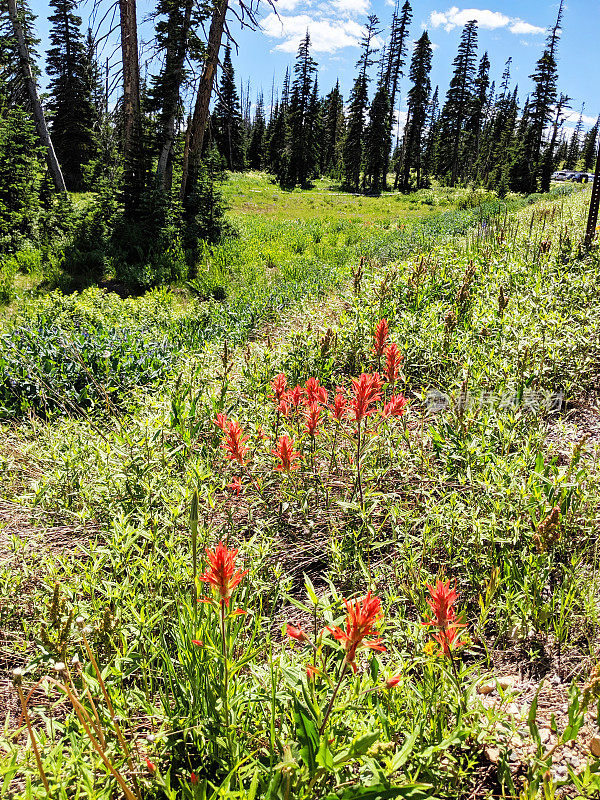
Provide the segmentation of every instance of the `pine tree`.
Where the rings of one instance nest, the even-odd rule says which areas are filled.
[[[489,71],[490,62],[486,51],[482,56],[474,83],[473,92],[464,127],[463,152],[461,160],[462,164],[463,180],[473,173],[473,168],[479,157],[482,129],[488,104],[488,92],[490,85]]]
[[[552,119],[554,106],[557,100],[557,83],[558,77],[557,60],[557,49],[561,31],[563,8],[563,0],[561,0],[556,22],[547,39],[545,49],[537,63],[534,73],[530,76],[534,84],[534,90],[531,100],[531,130],[528,139],[528,146],[527,191],[532,192],[536,190],[538,178],[540,179],[542,192],[549,189],[553,160],[553,152],[544,147],[544,136],[546,128]]]
[[[590,172],[594,171],[598,152],[598,136],[600,129],[600,116],[595,124],[585,136],[584,139],[581,153],[582,165],[583,170]]]
[[[369,110],[369,121],[365,131],[364,156],[364,168],[363,189],[367,188],[374,194],[379,193],[384,186],[384,174],[388,161],[391,144],[391,133],[389,127],[389,120],[390,98],[387,90],[381,81]]]
[[[29,98],[20,63],[17,45],[9,15],[3,6],[0,10],[0,90],[8,106],[18,105],[29,108]],[[31,11],[27,0],[21,0],[18,4],[18,12],[22,28],[29,53],[33,76],[36,82],[41,74],[36,62],[39,57],[37,50],[40,41],[35,34],[35,23],[36,17]]]
[[[410,177],[410,171],[413,167],[416,171],[416,186],[420,189],[421,171],[422,137],[426,122],[431,90],[430,76],[433,52],[427,31],[424,32],[416,44],[411,61],[409,75],[412,85],[408,93],[408,112],[402,151],[402,157],[397,166],[396,180],[395,185],[399,185],[400,170],[402,170],[401,186],[405,190],[409,189]]]
[[[323,143],[321,163],[321,172],[326,175],[338,176],[341,158],[341,144],[343,140],[345,129],[345,123],[343,103],[343,98],[339,88],[339,79],[334,88],[325,99],[323,112],[324,122]]]
[[[47,72],[50,77],[48,107],[51,113],[51,133],[54,146],[68,189],[77,190],[83,189],[84,177],[83,168],[95,157],[97,148],[94,128],[97,118],[88,74],[86,54],[81,31],[81,18],[75,14],[76,0],[53,0],[54,14],[48,18],[51,24],[50,41],[52,46],[47,55]]]
[[[422,162],[423,178],[422,184],[427,185],[437,159],[437,154],[436,150],[437,146],[439,127],[439,88],[436,86],[427,110],[426,129],[426,134],[424,138],[424,142]]]
[[[460,171],[460,157],[463,138],[465,121],[473,102],[477,40],[477,22],[473,20],[465,25],[461,37],[456,58],[453,63],[454,70],[440,119],[440,131],[437,172],[440,176],[448,178],[451,186],[456,184]]]
[[[294,78],[291,95],[289,117],[289,127],[290,141],[288,146],[289,152],[289,186],[298,183],[303,187],[307,186],[310,179],[314,174],[315,167],[318,162],[318,155],[314,152],[315,144],[313,134],[313,127],[316,121],[315,114],[316,113],[313,77],[317,70],[317,64],[310,54],[310,36],[307,30],[305,37],[300,43],[294,67]]]
[[[257,103],[256,110],[252,127],[252,133],[247,154],[248,166],[252,169],[259,170],[263,167],[264,157],[264,150],[266,127],[266,123],[264,111],[264,103],[262,91],[257,99]]]
[[[363,154],[363,140],[365,124],[365,117],[368,100],[368,69],[372,64],[372,41],[377,34],[378,18],[372,14],[368,19],[368,26],[361,40],[362,53],[357,65],[359,69],[350,97],[349,110],[346,135],[343,146],[343,160],[344,184],[350,191],[359,191]]]
[[[582,106],[577,122],[569,143],[565,164],[565,169],[572,170],[576,169],[581,153],[581,138],[583,131],[583,116],[584,106]]]
[[[229,170],[238,171],[244,168],[245,159],[243,127],[239,98],[235,84],[235,77],[231,57],[231,46],[227,45],[224,58],[219,93],[219,98],[211,119],[213,137],[220,153],[224,157]]]
[[[400,12],[398,0],[397,0],[392,19],[390,35],[390,42],[385,59],[381,59],[386,64],[383,76],[383,81],[389,95],[389,108],[388,127],[391,146],[391,139],[396,101],[400,79],[403,74],[403,68],[405,61],[410,22],[412,18],[412,10],[409,0],[406,0]],[[389,171],[389,153],[388,153],[383,173],[384,187],[387,180],[387,175]]]

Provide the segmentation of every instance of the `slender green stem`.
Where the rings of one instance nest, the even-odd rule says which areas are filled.
[[[322,723],[319,729],[319,734],[322,735],[325,729],[327,723],[332,711],[334,702],[340,687],[343,679],[347,671],[348,665],[347,661],[344,661],[344,664],[340,674],[340,676],[332,694],[332,696],[329,703]]]

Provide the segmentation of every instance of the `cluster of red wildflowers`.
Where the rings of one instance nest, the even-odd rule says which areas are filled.
[[[435,628],[434,638],[441,646],[440,654],[451,655],[452,650],[459,648],[464,642],[460,642],[461,630],[467,626],[458,619],[456,612],[455,603],[458,598],[455,585],[451,585],[451,580],[445,581],[438,580],[434,585],[427,585],[430,596],[427,601],[432,611],[432,617],[423,624]]]
[[[359,425],[379,412],[382,420],[405,415],[408,400],[401,394],[394,394],[394,386],[399,377],[402,357],[396,344],[388,343],[389,331],[388,321],[382,318],[376,326],[373,350],[379,359],[385,355],[385,367],[381,376],[378,372],[362,374],[353,379],[349,391],[338,386],[330,403],[327,388],[321,386],[318,377],[309,377],[304,385],[289,386],[285,374],[281,373],[275,376],[271,382],[270,398],[274,405],[277,413],[274,431],[275,447],[271,452],[276,458],[276,470],[287,473],[298,468],[301,455],[289,433],[278,436],[280,420],[295,416],[299,436],[302,427],[313,442],[322,431],[326,412],[339,424],[346,420]],[[221,447],[229,461],[245,466],[249,448],[245,445],[249,438],[243,431],[238,421],[229,419],[225,413],[218,413],[213,424],[223,432]],[[228,488],[237,498],[242,491],[241,478],[236,477],[228,484]],[[267,438],[260,425],[256,437],[260,440]],[[387,382],[391,392],[384,398],[384,388]]]
[[[357,670],[356,657],[358,649],[365,648],[380,651],[386,650],[374,626],[382,619],[381,603],[380,599],[369,592],[364,598],[352,600],[344,600],[346,611],[345,627],[327,626],[325,630],[332,634],[334,638],[342,643],[345,651],[345,662],[356,674]],[[286,629],[287,635],[292,639],[299,642],[305,642],[310,640],[303,630],[291,624],[287,624]]]
[[[236,569],[236,563],[237,549],[229,549],[221,541],[213,550],[206,548],[206,555],[208,566],[204,573],[198,577],[199,581],[209,583],[217,600],[221,606],[228,606],[231,595],[248,571]]]

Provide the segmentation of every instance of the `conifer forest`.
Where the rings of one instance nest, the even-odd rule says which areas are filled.
[[[0,796],[9,800],[547,800],[600,798],[600,191],[598,98],[576,69],[569,27],[580,25],[577,4],[544,5],[544,28],[500,9],[433,9],[407,0],[0,0]],[[293,22],[295,34],[275,45],[272,39]],[[585,0],[591,27],[598,11]]]

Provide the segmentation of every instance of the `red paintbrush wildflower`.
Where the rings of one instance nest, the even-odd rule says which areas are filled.
[[[312,437],[316,436],[319,432],[318,427],[320,421],[321,409],[317,403],[313,403],[304,410],[304,415],[306,422],[307,430],[308,434]]]
[[[401,362],[403,360],[403,356],[399,352],[396,344],[392,343],[387,348],[385,352],[386,358],[386,363],[385,372],[387,383],[394,384],[398,378]]]
[[[226,452],[227,460],[236,461],[242,465],[244,464],[244,456],[248,449],[244,446],[249,437],[244,435],[237,420],[228,422],[228,428],[225,439],[221,446]]]
[[[241,477],[234,477],[231,482],[226,486],[231,490],[232,494],[235,494],[238,498],[242,490]]]
[[[271,383],[271,387],[274,393],[271,396],[276,405],[280,402],[286,392],[287,384],[287,380],[285,374],[280,374],[275,377]]]
[[[380,598],[371,596],[371,591],[366,597],[352,601],[344,600],[347,612],[345,630],[339,627],[327,627],[328,631],[333,635],[335,639],[342,642],[346,651],[345,661],[356,673],[357,669],[355,661],[357,650],[362,647],[380,651],[386,651],[373,625],[382,617]],[[367,641],[366,636],[375,636],[375,639]]]
[[[221,429],[224,433],[227,431],[228,423],[228,419],[226,414],[222,413],[218,413],[215,420],[213,421],[216,426]]]
[[[289,410],[289,405],[284,396],[279,402],[277,406],[277,410],[283,417],[287,417]]]
[[[281,463],[277,465],[276,469],[279,471],[283,471],[288,472],[299,467],[299,465],[294,463],[300,456],[300,452],[294,451],[294,442],[287,434],[283,434],[278,440],[276,449],[272,451],[273,455],[280,459]]]
[[[330,407],[333,413],[334,418],[338,421],[341,421],[345,413],[347,401],[345,396],[342,392],[342,390],[338,387],[333,403]]]
[[[392,416],[403,416],[405,413],[408,400],[401,394],[399,395],[393,395],[385,405],[382,411],[382,417],[385,418]]]
[[[296,627],[288,623],[286,626],[286,632],[289,637],[294,640],[302,642],[307,641],[308,638],[302,629]]]
[[[438,629],[433,638],[440,644],[445,655],[450,655],[451,649],[459,647],[464,643],[458,641],[459,637],[459,629],[467,626],[458,621],[454,605],[458,597],[455,587],[450,585],[450,578],[446,581],[438,580],[434,586],[428,584],[427,588],[431,596],[427,601],[433,613],[432,618],[422,624],[426,626],[433,626]]]
[[[228,605],[233,591],[248,571],[236,570],[235,561],[238,551],[237,549],[229,550],[221,541],[214,550],[206,549],[206,556],[210,565],[203,574],[199,576],[198,580],[209,583],[221,604]]]
[[[352,379],[352,393],[349,404],[349,412],[350,418],[359,423],[365,418],[371,415],[375,412],[375,404],[381,400],[381,393],[382,383],[380,377],[376,372],[372,374],[363,374],[357,379]]]
[[[190,782],[192,785],[196,785],[199,783],[199,779],[198,778],[194,772],[192,772],[190,776]]]
[[[374,343],[373,352],[379,357],[383,355],[389,331],[388,324],[386,319],[381,319],[377,325],[374,336]]]
[[[146,757],[145,760],[148,771],[151,775],[156,773],[156,767],[152,761]]]
[[[304,393],[303,389],[299,386],[295,386],[293,389],[289,390],[286,395],[286,399],[293,407],[295,411],[297,411],[301,402]]]
[[[394,688],[402,679],[402,677],[400,676],[392,676],[386,680],[385,684],[388,689]]]
[[[310,377],[306,382],[304,390],[305,398],[304,402],[306,406],[317,403],[327,404],[328,396],[327,390],[324,387],[320,386],[318,378]]]
[[[313,667],[315,666],[309,664],[306,668],[306,672],[308,680],[313,679],[315,675],[319,675],[320,674],[316,667]]]

